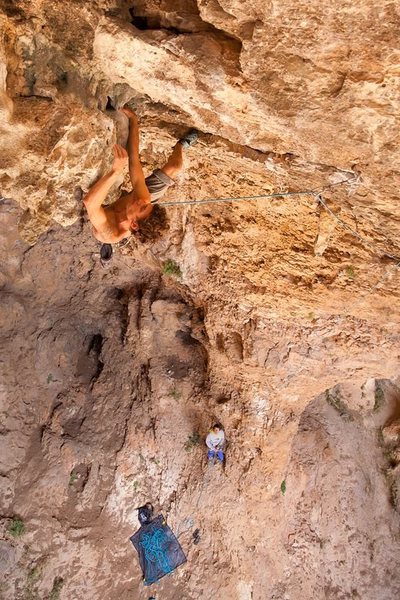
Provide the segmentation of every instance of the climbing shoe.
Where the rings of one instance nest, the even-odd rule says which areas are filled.
[[[103,267],[107,267],[110,265],[112,258],[113,252],[113,248],[111,244],[104,243],[101,245],[100,252],[100,261]]]
[[[198,141],[198,131],[193,129],[192,129],[182,138],[180,139],[178,143],[182,145],[184,149],[187,149],[193,145]]]

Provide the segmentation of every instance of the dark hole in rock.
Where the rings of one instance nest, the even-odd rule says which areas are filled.
[[[216,344],[218,351],[223,352],[224,352],[225,348],[224,343],[224,339],[222,333],[218,333],[216,336]]]
[[[175,337],[181,340],[184,345],[189,346],[194,346],[199,344],[199,343],[196,339],[192,337],[189,330],[183,331],[185,330],[178,330],[175,335]]]
[[[198,321],[203,322],[205,318],[205,311],[203,307],[199,307],[197,310]],[[196,320],[195,322],[197,322]]]
[[[59,70],[56,76],[57,76],[57,86],[58,84],[59,89],[63,90],[67,87],[68,83],[68,73],[62,70]]]
[[[230,398],[226,396],[221,395],[216,399],[216,403],[222,405],[220,404],[224,404],[230,401],[231,398]]]
[[[102,347],[103,342],[103,338],[101,334],[95,334],[92,338],[89,344],[88,353],[88,354],[92,352],[93,351],[97,356],[100,354]]]
[[[200,530],[198,527],[193,533],[192,535],[193,539],[193,543],[196,545],[201,541]]]
[[[76,374],[84,383],[88,384],[96,380],[100,375],[105,364],[99,358],[102,350],[103,340],[102,335],[98,333],[90,337],[85,349],[82,350],[78,358],[77,365]]]
[[[16,17],[21,18],[21,8],[13,5],[13,4],[17,4],[12,0],[5,0],[5,1],[2,5],[2,9],[5,13],[7,15],[10,17]]]
[[[131,17],[131,22],[137,29],[142,30],[146,30],[150,29],[149,22],[148,18],[144,16],[139,16],[135,15],[135,10],[136,9],[133,8],[129,9],[129,10]]]
[[[161,18],[155,15],[151,16],[147,16],[136,14],[135,8],[129,9],[131,17],[131,24],[135,26],[138,29],[143,31],[148,30],[160,30],[160,29],[169,31],[177,35],[184,33],[179,29],[166,23],[162,23]]]
[[[114,106],[113,102],[109,96],[107,96],[106,110],[115,110],[115,106]]]
[[[96,372],[93,379],[97,379],[101,372],[105,364],[99,359],[102,350],[103,342],[103,338],[101,334],[95,334],[92,339],[89,346],[89,350],[88,354],[93,356],[97,362],[97,367]]]

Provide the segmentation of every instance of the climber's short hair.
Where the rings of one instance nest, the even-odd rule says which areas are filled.
[[[144,214],[143,218],[138,219],[139,228],[135,235],[138,239],[140,241],[144,243],[157,240],[163,233],[169,229],[169,222],[166,209],[157,204],[150,204],[151,211]]]

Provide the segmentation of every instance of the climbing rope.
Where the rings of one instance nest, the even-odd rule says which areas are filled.
[[[269,199],[283,197],[305,195],[316,195],[316,190],[303,190],[305,191],[290,192],[286,192],[267,194],[254,195],[250,196],[232,197],[212,198],[200,200],[189,200],[160,202],[159,205],[162,206],[191,205],[200,205],[227,202],[237,202],[264,199]]]
[[[374,254],[378,254],[381,257],[385,257],[395,261],[394,270],[400,269],[400,256],[397,256],[375,244],[362,236],[333,211],[322,196],[322,192],[332,187],[349,183],[353,183],[357,181],[357,176],[352,176],[338,182],[326,185],[318,190],[307,190],[291,192],[277,192],[270,194],[263,194],[251,196],[233,197],[213,198],[202,200],[188,200],[161,202],[158,205],[163,206],[194,205],[204,205],[209,203],[249,201],[253,200],[293,196],[308,195],[313,196],[321,207],[333,218],[337,221],[339,225],[356,238],[365,246],[369,248]],[[368,295],[374,292],[388,277],[390,272],[388,267],[374,286],[364,295],[360,298],[357,304],[363,300]],[[123,260],[123,262],[130,268]]]
[[[359,239],[365,246],[369,247],[372,251],[397,262],[400,261],[400,256],[396,256],[372,243],[361,235],[344,221],[330,208],[322,197],[322,192],[335,186],[349,183],[353,183],[358,179],[355,175],[344,180],[334,183],[328,184],[318,190],[307,190],[288,192],[276,192],[268,194],[263,194],[247,196],[212,198],[200,200],[181,200],[162,202],[159,203],[160,206],[169,206],[190,205],[194,206],[218,203],[240,202],[264,199],[269,199],[285,197],[308,195],[315,197],[318,203],[344,228],[355,237]]]
[[[315,196],[332,187],[356,181],[358,176],[353,175],[347,179],[334,183],[328,184],[322,188],[315,190],[309,189],[300,191],[286,192],[276,192],[268,194],[264,194],[235,197],[230,197],[212,198],[200,200],[181,200],[162,202],[157,203],[161,206],[193,205],[200,205],[224,202],[237,202],[285,197],[293,196],[310,195]]]
[[[321,194],[316,194],[317,200],[326,211],[345,229],[355,237],[359,239],[364,245],[372,249],[375,254],[378,251],[381,255],[396,261],[396,262],[400,261],[400,257],[392,254],[381,248],[377,245],[372,243],[368,240],[359,234],[356,230],[352,228],[335,213],[327,204],[323,198]]]

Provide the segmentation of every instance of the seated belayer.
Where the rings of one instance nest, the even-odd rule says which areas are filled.
[[[93,227],[94,236],[101,242],[108,244],[116,243],[128,237],[139,228],[139,223],[149,217],[153,209],[152,203],[160,199],[169,187],[174,184],[175,180],[183,165],[183,149],[191,146],[197,141],[198,135],[196,131],[192,130],[183,138],[177,142],[167,162],[161,169],[156,169],[148,178],[144,177],[139,155],[139,130],[138,119],[133,110],[126,106],[121,111],[129,118],[128,152],[118,144],[114,145],[114,158],[111,170],[90,188],[84,199],[84,204]],[[113,184],[117,182],[126,165],[128,165],[132,189],[128,194],[124,194],[114,203],[104,206],[103,204]]]
[[[206,443],[208,450],[208,458],[209,462],[213,464],[217,461],[219,463],[223,464],[224,460],[225,435],[221,424],[217,423],[212,426],[206,438]]]

